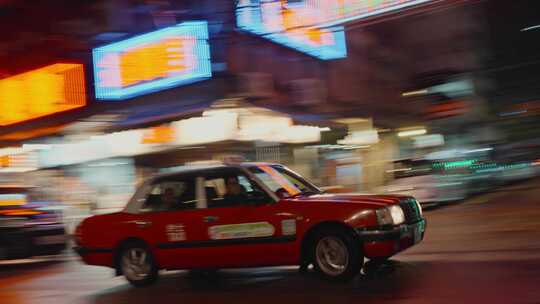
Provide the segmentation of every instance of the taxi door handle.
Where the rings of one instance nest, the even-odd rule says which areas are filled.
[[[219,217],[215,216],[206,216],[203,218],[204,222],[208,223],[217,221],[218,219],[219,221]]]
[[[135,225],[136,224],[138,228],[146,228],[152,225],[152,222],[150,221],[135,221]]]

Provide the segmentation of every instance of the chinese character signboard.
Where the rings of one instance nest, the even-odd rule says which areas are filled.
[[[97,48],[93,50],[94,70],[96,98],[103,100],[120,100],[177,86],[207,79],[212,76],[211,72],[210,51],[208,41],[208,26],[206,21],[193,21],[180,24]]]

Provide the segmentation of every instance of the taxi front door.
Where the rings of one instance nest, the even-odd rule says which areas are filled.
[[[224,267],[271,266],[276,265],[295,264],[298,260],[298,255],[296,233],[296,218],[294,214],[280,212],[280,203],[261,204],[257,205],[246,200],[245,204],[232,207],[210,208],[202,210],[202,220],[201,224],[207,235],[208,240],[202,246],[206,247],[204,255],[209,259],[209,267]]]

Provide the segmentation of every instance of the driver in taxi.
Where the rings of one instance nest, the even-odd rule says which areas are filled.
[[[226,177],[226,192],[224,196],[224,201],[226,201],[228,205],[238,205],[243,203],[247,198],[244,187],[239,183],[238,177],[234,176]]]
[[[174,204],[176,203],[175,196],[175,192],[173,188],[166,188],[162,194],[161,197],[161,210],[170,210],[174,208]]]

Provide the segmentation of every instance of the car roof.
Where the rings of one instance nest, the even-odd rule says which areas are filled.
[[[243,167],[263,166],[282,166],[282,165],[277,163],[263,162],[243,162],[239,164],[239,165]]]
[[[149,181],[153,181],[159,179],[181,175],[187,175],[203,171],[209,171],[217,169],[230,168],[238,168],[242,167],[247,168],[255,166],[259,166],[263,165],[270,166],[280,165],[280,164],[264,162],[243,162],[235,164],[229,164],[225,163],[221,164],[203,165],[187,165],[178,169],[173,172],[164,173],[158,174],[150,178]]]

